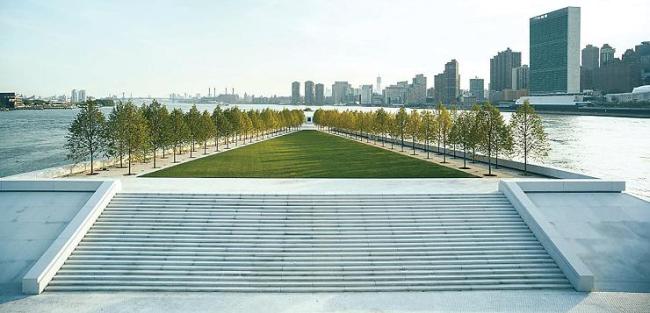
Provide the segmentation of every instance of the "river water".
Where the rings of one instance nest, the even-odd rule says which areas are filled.
[[[551,150],[547,158],[532,163],[553,166],[601,178],[626,180],[628,184],[627,188],[630,192],[650,199],[650,123],[650,119],[609,117],[557,115],[542,115],[546,132],[550,140]],[[70,110],[31,110],[0,112],[0,177],[67,164],[64,144],[68,126],[77,113],[78,109]],[[243,109],[271,107],[275,109],[290,108],[305,108],[301,106],[263,105],[238,105]],[[178,103],[165,103],[170,107],[179,107],[187,111],[192,104]],[[377,108],[359,107],[326,107],[325,108],[360,110],[373,110]],[[196,106],[201,110],[213,110],[214,104],[201,104]],[[105,113],[110,112],[110,108],[102,108]],[[503,113],[507,120],[511,113]],[[388,108],[391,112],[396,108]]]

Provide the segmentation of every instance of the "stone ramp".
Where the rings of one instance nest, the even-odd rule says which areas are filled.
[[[571,285],[505,197],[501,193],[479,194],[369,195],[252,195],[120,193],[111,202],[48,286],[47,291],[199,291],[278,292],[391,291],[561,289],[570,289]]]

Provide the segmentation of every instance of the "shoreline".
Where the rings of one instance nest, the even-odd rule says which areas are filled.
[[[536,112],[540,114],[558,115],[577,116],[586,116],[609,117],[641,118],[650,118],[650,109],[615,108],[598,108],[571,110],[556,110],[541,108],[535,108]],[[503,107],[496,107],[502,112],[515,112],[517,108]]]

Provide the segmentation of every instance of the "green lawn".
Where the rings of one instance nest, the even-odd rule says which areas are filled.
[[[417,159],[361,143],[316,131],[302,131],[181,164],[144,175],[146,177],[216,177],[231,178],[235,177],[258,178],[463,178],[475,176],[458,170]]]

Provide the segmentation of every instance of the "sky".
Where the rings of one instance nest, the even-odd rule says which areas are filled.
[[[178,1],[144,1],[0,0],[0,91],[15,91],[24,95],[69,95],[72,89],[86,89],[89,96],[102,97],[110,94],[165,97],[172,93],[207,94],[207,88],[216,87],[218,92],[232,88],[239,94],[272,95],[290,95],[291,81],[311,81],[324,83],[328,89],[335,80],[347,80],[353,85],[374,84],[377,76],[382,76],[382,86],[412,78],[416,74],[425,74],[429,86],[433,86],[433,76],[442,71],[446,62],[455,57],[460,63],[461,87],[467,90],[470,78],[477,76],[489,82],[489,59],[497,53],[509,47],[522,53],[522,62],[528,64],[528,21],[531,17],[568,6],[581,6],[581,47],[589,43],[599,46],[607,42],[616,49],[617,56],[642,41],[650,41],[650,0],[590,0],[586,1],[532,0],[466,0],[444,1],[325,0],[261,1],[246,0]]]

